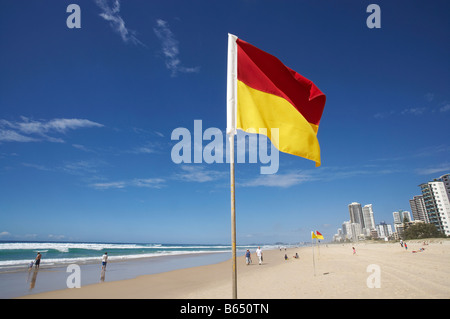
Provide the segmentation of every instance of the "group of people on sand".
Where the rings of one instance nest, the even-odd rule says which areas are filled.
[[[257,248],[255,252],[258,258],[259,265],[261,265],[263,261],[263,253],[260,247]],[[245,254],[246,261],[246,265],[250,265],[252,263],[251,254],[250,250],[248,248]],[[293,258],[298,259],[299,257],[298,253],[296,253],[293,257]],[[284,259],[288,261],[288,257],[286,253]]]
[[[299,259],[299,256],[297,252],[293,257],[295,259]],[[287,255],[288,254],[285,254],[284,259],[287,260],[289,259]]]
[[[258,258],[259,265],[261,265],[263,261],[263,253],[260,247],[257,248],[255,252]],[[248,265],[252,263],[251,254],[249,249],[248,248],[245,254],[246,261],[246,265]]]
[[[402,239],[400,239],[400,244],[402,248],[404,247],[407,251],[408,248],[407,244],[405,241],[404,243]]]

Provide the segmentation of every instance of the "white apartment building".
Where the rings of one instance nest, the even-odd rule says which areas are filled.
[[[374,212],[373,214],[372,204],[366,204],[362,209],[363,218],[365,227],[364,230],[364,232],[366,236],[370,236],[370,232],[375,229]]]
[[[418,195],[413,197],[414,198],[409,200],[410,204],[411,210],[414,220],[418,221],[418,220],[422,221],[426,223],[430,223],[428,217],[424,200],[422,195]]]
[[[361,229],[360,230],[359,232],[361,233],[363,228],[365,227],[364,222],[361,204],[356,202],[354,202],[348,205],[350,217],[350,222],[352,223],[359,224]]]
[[[446,186],[444,181],[436,180],[435,181],[421,184],[420,186],[422,191],[422,194],[430,224],[431,223],[434,224],[438,230],[442,232],[446,235],[450,235],[450,203],[448,194]]]

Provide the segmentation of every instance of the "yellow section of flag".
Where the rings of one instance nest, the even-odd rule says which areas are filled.
[[[318,231],[316,231],[316,237],[317,239],[321,239],[324,240],[324,238],[322,234]]]

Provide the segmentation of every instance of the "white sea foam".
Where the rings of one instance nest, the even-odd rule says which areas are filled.
[[[109,243],[83,243],[39,242],[4,242],[0,244],[0,252],[4,251],[6,256],[8,251],[17,250],[12,254],[19,254],[17,259],[13,258],[6,260],[0,260],[0,272],[9,269],[26,268],[33,259],[24,259],[29,254],[26,250],[31,251],[35,254],[38,251],[44,255],[41,261],[41,266],[60,266],[74,263],[81,264],[101,262],[101,253],[96,254],[96,251],[109,251],[109,261],[122,261],[126,260],[148,258],[160,256],[170,256],[191,254],[212,253],[224,253],[231,252],[231,247],[228,245],[181,245],[159,244],[131,244]],[[259,245],[238,245],[237,250],[238,254],[242,254],[246,249],[255,250]],[[279,248],[278,246],[270,245],[261,245],[263,250]],[[86,250],[86,252],[80,251],[81,250]],[[79,251],[72,251],[75,249]]]
[[[106,249],[140,249],[151,248],[156,247],[151,245],[125,244],[119,244],[97,243],[54,243],[48,242],[50,243],[0,243],[0,250],[31,250],[42,251],[51,249],[60,251],[61,252],[67,252],[71,249],[81,249],[96,250],[98,251]]]
[[[120,261],[136,259],[149,258],[156,257],[171,256],[191,254],[214,253],[221,253],[225,252],[221,250],[213,251],[209,251],[199,250],[197,251],[160,251],[152,253],[144,254],[136,254],[113,256],[109,256],[108,259],[110,261]],[[53,266],[57,265],[78,264],[84,264],[97,262],[101,262],[101,256],[97,257],[87,257],[65,258],[51,258],[43,259],[40,264],[42,266]],[[21,260],[14,260],[0,261],[0,270],[8,268],[20,268],[27,267],[31,261],[23,259]]]

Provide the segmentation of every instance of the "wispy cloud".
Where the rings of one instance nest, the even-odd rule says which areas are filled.
[[[109,0],[95,0],[95,2],[102,11],[100,15],[103,19],[109,22],[112,29],[121,36],[122,40],[126,43],[138,44],[145,46],[136,36],[136,32],[126,27],[125,23],[123,19],[120,15],[120,0],[107,1]]]
[[[95,127],[103,127],[103,125],[86,119],[66,119],[38,120],[32,120],[26,117],[21,117],[21,121],[11,121],[0,119],[0,142],[36,142],[45,140],[50,142],[63,143],[63,138],[51,136],[48,134],[64,134],[68,131],[77,129]]]
[[[382,119],[387,118],[393,116],[420,116],[426,114],[435,114],[442,113],[450,111],[450,103],[444,100],[443,102],[437,103],[434,93],[428,93],[424,96],[425,102],[418,102],[421,104],[427,104],[425,105],[403,108],[405,109],[399,110],[393,109],[380,112],[374,114],[374,118],[378,119]]]
[[[429,146],[415,150],[413,152],[400,155],[401,156],[394,156],[372,159],[369,161],[374,162],[382,162],[387,161],[391,162],[398,161],[404,161],[413,158],[421,158],[426,157],[441,156],[446,154],[444,153],[450,153],[450,145],[440,144],[442,145],[435,145]]]
[[[183,67],[179,58],[179,43],[177,39],[176,39],[167,22],[159,18],[156,22],[156,26],[153,28],[154,32],[161,42],[162,48],[162,52],[165,58],[165,62],[166,66],[171,72],[171,76],[176,76],[179,72],[184,73],[194,73],[199,71],[198,67]]]
[[[420,115],[424,113],[427,109],[428,108],[422,107],[415,107],[411,108],[407,108],[401,111],[402,116],[403,115],[407,114],[416,115]]]
[[[260,175],[254,178],[243,181],[239,181],[237,184],[242,187],[270,187],[287,188],[302,184],[307,182],[326,181],[336,180],[367,176],[376,176],[392,174],[400,172],[401,170],[381,168],[373,164],[371,167],[362,167],[358,168],[352,167],[323,167],[319,169],[299,171],[292,171],[282,174],[281,173],[270,175]]]
[[[439,109],[440,112],[445,112],[450,111],[450,103],[446,103],[448,104],[445,104],[441,107]]]
[[[435,166],[433,167],[424,168],[416,169],[416,173],[420,175],[426,175],[440,173],[450,173],[450,163],[446,162]]]
[[[181,165],[180,168],[181,172],[175,174],[174,179],[191,182],[199,182],[201,183],[214,181],[222,178],[228,175],[226,173],[215,170],[207,169],[203,166],[191,165]]]
[[[23,166],[30,168],[32,168],[43,171],[52,171],[52,169],[43,165],[36,164],[32,163],[22,163]]]
[[[1,232],[0,233],[0,237],[4,237],[11,236],[11,234],[9,232],[5,231]]]
[[[271,187],[275,187],[286,188],[300,184],[307,181],[312,181],[313,177],[308,174],[300,172],[293,172],[284,174],[262,175],[259,176],[254,179],[243,182],[238,183],[238,186],[247,187],[256,187],[260,186]]]
[[[73,147],[79,150],[89,153],[95,153],[95,151],[90,149],[83,145],[79,144],[72,144],[72,148]]]
[[[136,179],[121,181],[98,183],[91,184],[91,187],[101,190],[112,189],[123,189],[129,187],[137,187],[152,188],[159,189],[165,186],[165,179],[159,178],[136,178]]]
[[[21,134],[11,130],[5,129],[1,127],[1,121],[0,124],[0,143],[3,142],[35,142],[40,140],[38,139],[27,136],[25,136]]]

